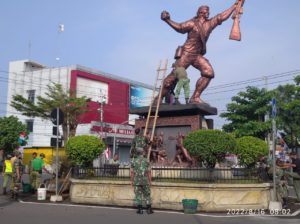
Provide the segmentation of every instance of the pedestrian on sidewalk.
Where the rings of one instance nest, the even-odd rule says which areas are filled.
[[[140,148],[136,148],[138,149],[134,152],[136,153],[136,157],[132,159],[131,164],[130,176],[131,178],[131,184],[134,188],[135,198],[135,203],[137,207],[137,214],[143,214],[143,207],[145,204],[147,214],[152,214],[153,212],[151,205],[151,192],[150,188],[151,184],[151,167],[149,161],[145,158],[146,152],[146,151]]]
[[[12,156],[9,153],[6,157],[5,161],[4,159],[3,173],[4,174],[2,174],[4,178],[3,185],[3,195],[6,195],[7,193],[8,182],[9,184],[10,182],[10,188],[11,192],[13,190],[12,185],[13,187],[12,177],[13,173],[11,161]]]

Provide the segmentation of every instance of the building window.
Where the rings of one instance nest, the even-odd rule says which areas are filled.
[[[28,100],[32,102],[33,104],[35,100],[35,90],[27,90],[28,96]]]
[[[29,132],[33,132],[33,126],[34,120],[26,120],[26,123],[27,129]]]

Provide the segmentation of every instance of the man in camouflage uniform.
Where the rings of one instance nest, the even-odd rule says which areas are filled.
[[[287,172],[288,176],[294,181],[292,181],[295,193],[296,193],[297,201],[300,202],[300,158],[299,158],[297,153],[296,152],[292,152],[291,154],[290,152],[290,157],[292,160],[292,164],[290,165],[294,168],[290,171],[292,172]]]
[[[278,158],[276,160],[275,176],[276,174],[276,195],[278,200],[282,203],[284,209],[285,208],[287,207],[288,197],[288,187],[287,178],[286,169],[290,167],[290,165],[285,163]],[[274,164],[270,163],[270,167],[268,172],[271,176],[273,173],[273,165]]]
[[[13,181],[12,179],[13,185],[11,198],[18,199],[18,194],[19,190],[21,187],[22,168],[21,154],[17,149],[14,153],[15,157],[13,157],[11,161],[12,161]]]
[[[131,164],[130,176],[131,178],[131,183],[134,188],[135,198],[135,203],[138,209],[137,212],[139,214],[143,214],[143,204],[146,205],[147,213],[152,215],[153,211],[151,207],[151,193],[150,189],[151,181],[151,169],[150,164],[144,156],[145,156],[145,151],[139,148],[136,151],[136,157],[132,159]]]
[[[145,137],[141,134],[141,132],[140,128],[136,128],[138,129],[135,129],[135,136],[132,142],[131,148],[130,151],[130,158],[135,158],[136,156],[136,152],[138,148],[145,149],[145,148],[147,145],[147,141]]]
[[[174,68],[173,73],[176,79],[178,79],[175,92],[175,100],[174,104],[180,104],[178,99],[182,88],[183,88],[185,97],[186,104],[188,104],[189,99],[190,87],[189,82],[190,84],[190,79],[188,79],[188,76],[185,68],[179,66],[174,63],[173,63],[172,67]]]

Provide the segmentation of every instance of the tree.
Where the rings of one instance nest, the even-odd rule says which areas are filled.
[[[271,129],[271,121],[266,121],[265,116],[271,109],[270,103],[271,99],[271,92],[266,91],[266,89],[261,89],[254,87],[248,86],[245,92],[241,92],[236,96],[232,97],[232,102],[227,105],[227,112],[221,113],[220,117],[226,118],[230,123],[223,125],[223,130],[227,132],[233,133],[237,137],[248,136],[252,136],[264,139]]]
[[[219,130],[196,130],[198,131],[191,132],[185,137],[184,141],[184,145],[188,150],[193,157],[197,158],[198,161],[203,161],[207,163],[207,166],[213,168],[217,162],[222,161],[227,153],[231,153],[234,149],[236,144],[235,138],[232,135]]]
[[[268,146],[266,142],[258,138],[250,136],[246,136],[239,138],[236,140],[237,144],[234,153],[238,156],[239,162],[240,165],[248,167],[253,167],[256,163],[258,161],[259,157],[268,155]]]
[[[79,121],[79,116],[83,114],[88,111],[87,107],[87,103],[88,99],[85,97],[76,97],[75,94],[64,91],[61,84],[53,84],[47,86],[47,92],[45,93],[46,97],[38,96],[37,99],[37,103],[35,104],[29,100],[20,95],[13,96],[13,100],[10,105],[23,114],[24,115],[30,117],[39,117],[46,120],[50,120],[50,114],[52,110],[56,108],[60,108],[64,114],[64,120],[62,126],[64,141],[66,143],[69,136],[75,136],[76,131]]]
[[[19,137],[22,132],[26,133],[27,129],[26,125],[22,124],[22,122],[18,120],[18,118],[14,116],[11,116],[7,117],[0,117],[0,149],[3,149],[6,153],[10,153],[14,150],[20,146],[20,144],[18,141]]]
[[[283,130],[286,135],[286,139],[288,139],[289,147],[296,148],[298,144],[297,138],[299,138],[300,132],[300,88],[299,84],[300,80],[300,75],[294,78],[295,84],[290,84],[282,85],[278,86],[274,92],[274,95],[277,101],[277,125],[278,129]]]
[[[90,166],[92,162],[96,157],[98,155],[102,153],[105,146],[105,144],[98,138],[94,136],[81,135],[83,136],[79,136],[71,137],[68,141],[66,145],[66,153],[69,159],[76,165],[81,166],[81,165],[86,166]]]

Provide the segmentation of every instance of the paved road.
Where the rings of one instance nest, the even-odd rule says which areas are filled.
[[[15,202],[11,201],[6,197],[0,195],[0,215],[1,223],[19,224],[51,224],[55,223],[74,224],[88,224],[92,223],[111,224],[131,224],[135,223],[150,224],[202,224],[206,223],[213,224],[233,224],[237,223],[250,224],[263,223],[282,224],[282,222],[290,224],[299,224],[299,218],[293,217],[286,218],[276,217],[248,217],[244,216],[240,217],[231,217],[224,214],[219,217],[208,214],[186,215],[181,213],[162,211],[155,211],[155,213],[151,215],[144,214],[142,215],[137,215],[133,209],[119,208],[112,208],[93,206],[69,205],[49,203],[29,203]]]

